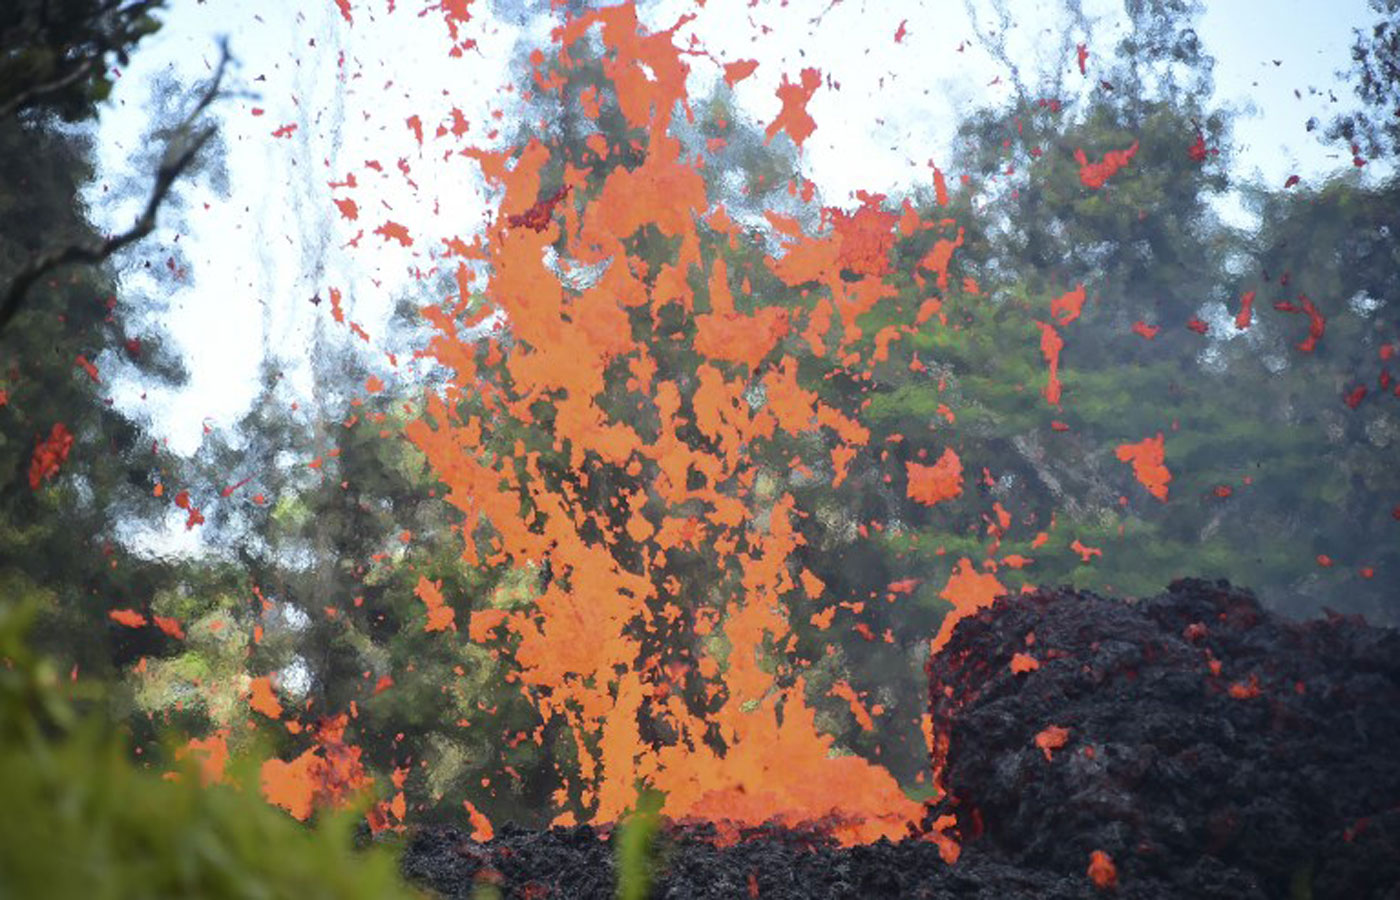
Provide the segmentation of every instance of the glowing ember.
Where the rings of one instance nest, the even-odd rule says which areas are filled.
[[[67,458],[73,446],[73,436],[62,423],[56,423],[52,428],[48,437],[36,444],[29,469],[28,478],[31,489],[38,490],[42,482],[53,479]]]
[[[1114,888],[1118,885],[1117,871],[1112,859],[1108,854],[1100,850],[1094,850],[1090,855],[1090,861],[1087,871],[1087,875],[1096,887],[1101,890],[1109,890]]]
[[[1063,747],[1067,742],[1069,735],[1069,730],[1060,726],[1052,725],[1047,727],[1037,734],[1035,738],[1035,745],[1042,750],[1048,762],[1054,757],[1052,751]]]

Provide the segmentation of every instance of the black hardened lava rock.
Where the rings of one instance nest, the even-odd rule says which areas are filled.
[[[973,852],[953,866],[945,865],[935,844],[913,839],[892,843],[887,840],[845,849],[773,828],[751,829],[740,843],[719,847],[700,830],[669,828],[657,839],[652,897],[662,900],[863,900],[870,898],[1025,900],[1079,900],[1095,896],[1082,872],[1070,877],[1018,867]],[[476,898],[479,883],[495,885],[505,900],[615,900],[614,848],[588,826],[531,831],[506,826],[492,841],[478,844],[453,827],[421,829],[411,837],[403,858],[403,872],[413,882],[446,898]],[[1154,888],[1117,894],[1133,900],[1153,900],[1163,895]]]
[[[819,834],[771,827],[744,830],[733,846],[715,846],[713,827],[668,825],[657,839],[653,898],[804,898],[1089,898],[1123,900],[1170,898],[1385,898],[1400,900],[1400,633],[1340,617],[1295,624],[1264,611],[1252,595],[1223,583],[1183,579],[1158,598],[1132,602],[1062,589],[1004,598],[960,622],[946,648],[929,662],[932,707],[946,797],[928,816],[955,815],[963,854],[952,866],[924,839],[840,849]],[[614,898],[616,889],[613,844],[589,826],[534,831],[504,826],[492,841],[478,844],[451,827],[418,829],[411,835],[401,864],[411,881],[444,897],[474,898],[479,884],[496,885],[502,898]],[[1107,852],[1116,866],[1117,884],[1099,887],[1087,876],[1091,852]]]
[[[1174,582],[1164,595],[1135,603],[1072,591],[1045,591],[1002,599],[964,620],[929,668],[935,732],[949,736],[941,761],[947,797],[937,812],[957,814],[963,845],[1027,868],[1082,873],[1093,849],[1112,856],[1123,888],[1139,879],[1173,885],[1175,896],[1296,897],[1400,897],[1400,633],[1339,616],[1297,624],[1269,614],[1248,591],[1194,579]],[[1062,746],[1039,747],[1036,737],[1050,727],[1064,729]],[[1033,657],[1039,667],[1016,673],[1011,664],[1016,652]]]

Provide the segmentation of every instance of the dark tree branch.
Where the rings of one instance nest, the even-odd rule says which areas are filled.
[[[94,58],[89,58],[80,61],[68,72],[48,82],[34,86],[22,91],[0,105],[0,119],[7,119],[20,110],[47,95],[59,92],[88,76],[94,69]]]
[[[195,130],[195,122],[218,95],[229,55],[226,43],[221,48],[221,57],[213,77],[194,107],[175,130],[168,143],[145,208],[131,228],[97,243],[73,244],[52,249],[36,256],[14,277],[0,298],[0,333],[4,330],[19,310],[29,288],[42,276],[59,267],[71,264],[99,264],[123,248],[150,234],[157,224],[157,214],[175,181],[188,169],[198,153],[216,133],[216,127],[211,125]]]
[[[1013,18],[1005,0],[995,0],[989,5],[996,18],[997,29],[990,29],[983,25],[978,11],[984,7],[972,0],[964,0],[964,6],[974,33],[983,46],[995,60],[1007,68],[1011,83],[1015,89],[1018,100],[1023,103],[1028,102],[1028,91],[1022,79],[1019,67],[1012,58],[1007,47],[1007,36],[1012,27]]]

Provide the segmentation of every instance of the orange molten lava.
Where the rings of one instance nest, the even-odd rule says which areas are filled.
[[[779,434],[820,436],[838,479],[869,431],[797,384],[795,363],[785,349],[794,332],[820,352],[842,352],[824,337],[839,326],[845,345],[859,335],[854,319],[893,290],[883,281],[900,216],[880,212],[876,197],[853,215],[833,215],[834,236],[810,238],[793,222],[780,222],[787,246],[770,271],[789,286],[817,283],[828,297],[811,311],[767,304],[755,293],[734,291],[735,274],[714,250],[743,237],[671,130],[675,110],[691,115],[685,87],[686,64],[668,32],[645,34],[630,3],[589,13],[560,30],[556,64],[568,72],[571,44],[599,25],[620,113],[646,136],[640,164],[580,167],[537,139],[503,150],[469,150],[502,197],[484,242],[448,241],[465,260],[490,272],[480,296],[502,313],[514,341],[507,352],[478,353],[479,338],[445,312],[455,304],[425,310],[438,329],[432,353],[453,372],[453,386],[404,429],[448,487],[447,499],[464,514],[464,563],[532,572],[547,562],[552,575],[526,608],[476,610],[466,631],[472,641],[513,643],[520,684],[545,720],[566,724],[578,753],[578,774],[560,791],[560,821],[620,819],[643,783],[665,793],[667,815],[748,824],[822,822],[844,843],[903,837],[922,812],[886,770],[858,756],[838,754],[816,724],[803,677],[775,678],[772,654],[793,638],[783,598],[793,592],[819,595],[822,582],[793,566],[793,552],[804,542],[793,521],[804,515],[791,495],[762,496],[755,492],[749,446]],[[785,132],[799,145],[814,126],[804,107],[821,85],[820,73],[808,68],[778,88],[783,109],[766,134]],[[909,495],[929,505],[961,494],[961,463],[950,449],[931,467],[910,467]],[[686,665],[668,669],[644,646],[662,608],[693,624]],[[662,575],[670,555],[711,551],[703,583],[723,585],[720,595],[694,596],[691,585]],[[966,571],[944,593],[963,610],[982,605],[1000,588],[995,579]],[[672,256],[661,263],[629,257],[629,241],[645,231],[671,242]],[[629,511],[613,525],[586,500],[594,482],[619,484],[615,506]],[[924,263],[943,284],[960,237],[939,242]],[[603,270],[591,285],[567,280],[547,264],[551,257]],[[430,612],[429,628],[451,629],[434,587],[423,581],[419,593]],[[676,672],[701,681],[709,710],[672,689]],[[657,363],[682,350],[699,356],[692,376]],[[459,412],[457,396],[479,396],[482,413]],[[595,117],[605,98],[593,90],[582,109]],[[561,80],[536,71],[541,91],[558,90]],[[755,409],[744,398],[760,384],[766,401]],[[904,227],[931,228],[906,208]],[[562,480],[547,473],[563,461],[570,471]],[[868,722],[866,708],[850,693],[852,708]],[[600,156],[621,149],[594,141]],[[498,437],[507,432],[523,436],[506,446]]]

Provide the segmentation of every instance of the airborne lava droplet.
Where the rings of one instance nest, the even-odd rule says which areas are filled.
[[[1116,449],[1116,455],[1118,459],[1132,464],[1134,475],[1156,499],[1166,502],[1168,495],[1168,486],[1172,476],[1164,463],[1164,443],[1163,436],[1160,432],[1153,438],[1149,438],[1134,444],[1121,444]]]
[[[1128,149],[1107,152],[1101,161],[1096,163],[1089,162],[1084,151],[1080,149],[1075,149],[1075,158],[1080,167],[1080,179],[1082,184],[1091,189],[1101,189],[1112,176],[1128,165],[1139,149],[1139,143],[1135,141]]]

